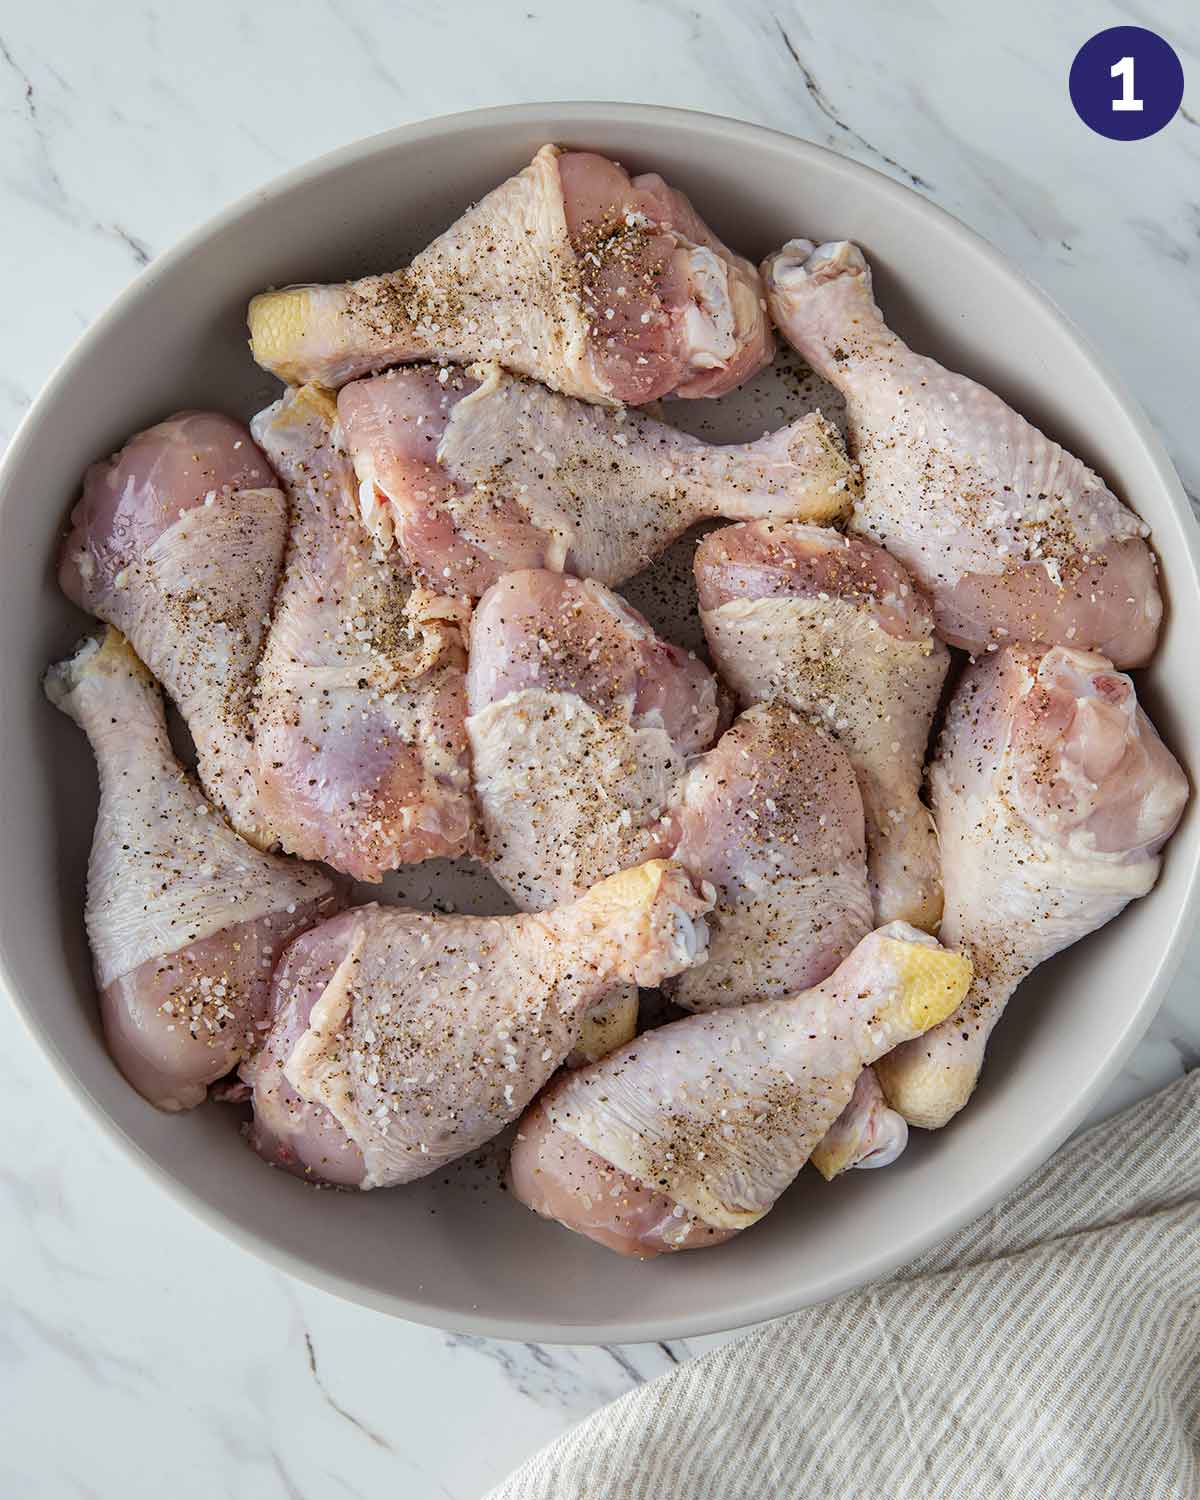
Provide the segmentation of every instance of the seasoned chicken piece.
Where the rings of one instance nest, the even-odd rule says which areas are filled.
[[[332,394],[310,386],[292,391],[253,420],[254,433],[289,488],[292,516],[285,571],[260,669],[257,727],[258,774],[264,811],[284,849],[373,882],[399,864],[470,852],[473,839],[473,813],[465,729],[464,650],[452,603],[416,587],[397,560],[379,556],[355,515],[352,472],[335,430],[336,408]]]
[[[780,701],[748,710],[688,772],[672,810],[670,838],[662,845],[706,890],[712,886],[716,902],[708,920],[710,939],[708,961],[664,986],[673,1002],[690,1010],[707,1010],[793,994],[825,979],[872,928],[872,903],[868,887],[862,799],[846,751]],[[838,1122],[836,1137],[815,1149],[813,1159],[828,1178],[855,1165],[886,1166],[902,1152],[907,1134],[904,1122],[885,1107],[868,1069]]]
[[[861,799],[847,755],[834,741],[779,702],[754,708],[740,716],[712,749],[691,767],[676,798],[667,839],[660,842],[697,882],[708,882],[715,890],[708,960],[665,986],[674,1002],[691,1010],[707,1010],[793,994],[826,978],[871,929]]]
[[[1101,651],[1121,667],[1142,665],[1154,651],[1162,609],[1147,528],[1090,469],[1030,425],[992,392],[912,351],[887,327],[872,294],[870,271],[859,248],[846,242],[821,245],[795,239],[763,266],[771,312],[784,337],[846,397],[851,451],[862,466],[864,491],[855,511],[855,526],[890,549],[932,597],[938,632],[950,644],[975,652],[1011,643],[1042,649],[1058,644]]]
[[[753,523],[712,532],[698,547],[695,564],[701,617],[714,661],[743,704],[779,698],[838,736],[855,768],[862,793],[875,924],[901,919],[936,932],[942,904],[939,850],[931,816],[920,797],[929,731],[949,662],[949,651],[934,638],[930,605],[902,567],[879,546],[825,529],[795,524]]]
[[[487,592],[475,611],[471,629],[467,732],[472,752],[475,789],[493,874],[521,909],[538,912],[579,895],[605,877],[665,852],[670,841],[663,819],[690,757],[708,746],[717,733],[719,714],[716,682],[700,661],[659,638],[623,600],[598,584],[542,570],[509,574]],[[586,1018],[580,1050],[588,1060],[633,1036],[637,1019],[637,991],[623,985]]]
[[[537,1211],[622,1253],[643,1256],[718,1244],[764,1217],[850,1102],[863,1067],[944,1019],[956,1008],[970,983],[970,962],[914,928],[895,922],[865,937],[829,979],[795,996],[693,1016],[645,1034],[600,1062],[558,1079],[521,1119],[511,1157],[510,1182],[518,1198]]]
[[[252,351],[259,363],[289,383],[318,381],[331,387],[392,364],[431,358],[467,363],[488,358],[573,396],[608,404],[640,404],[668,394],[687,397],[719,395],[744,381],[770,360],[774,347],[756,269],[717,240],[684,197],[652,173],[634,178],[602,156],[544,146],[525,169],[486,196],[403,270],[334,286],[297,286],[258,295],[248,308]]]
[[[652,985],[703,958],[705,904],[678,865],[654,860],[604,881],[578,900],[545,913],[493,918],[450,917],[375,906],[358,907],[307,934],[289,950],[276,981],[273,1030],[265,1049],[244,1074],[254,1087],[254,1144],[269,1162],[318,1181],[368,1188],[411,1182],[482,1144],[515,1118],[563,1061],[579,1038],[581,1018],[617,980]]]
[[[197,748],[198,773],[207,793],[227,812],[236,829],[260,846],[272,838],[261,819],[255,778],[252,719],[253,682],[283,556],[287,527],[286,504],[273,473],[244,426],[215,412],[183,412],[134,436],[114,457],[89,467],[60,559],[59,584],[72,602],[123,631],[180,709]]]
[[[754,442],[726,446],[709,444],[636,412],[600,408],[506,374],[495,363],[464,370],[415,366],[347,385],[338,396],[339,413],[360,484],[360,508],[366,525],[388,545],[394,538],[425,582],[443,592],[479,596],[505,572],[539,566],[615,585],[636,573],[695,522],[709,517],[832,520],[849,509],[858,483],[837,431],[816,411]]]
[[[719,723],[716,679],[700,661],[660,638],[622,599],[597,583],[537,570],[507,575],[483,597],[472,618],[467,721],[477,795],[493,873],[521,908],[538,911],[581,893],[606,875],[651,857],[668,833],[661,822],[690,757],[712,744]]]
[[[973,956],[976,978],[962,1006],[945,1024],[884,1060],[878,1070],[888,1101],[912,1123],[932,1129],[943,1125],[967,1102],[979,1075],[988,1038],[1020,980],[1047,958],[1099,928],[1154,885],[1161,863],[1159,851],[1180,819],[1188,794],[1186,777],[1137,704],[1133,682],[1100,656],[1056,647],[1043,656],[1015,648],[984,658],[968,668],[953,697],[931,774],[934,810],[942,844],[945,899],[941,938]]]
[[[168,741],[161,694],[121,633],[110,628],[102,641],[92,638],[45,676],[46,696],[85,731],[95,751],[100,781],[100,804],[89,863],[86,922],[100,995],[102,1023],[109,1050],[125,1077],[150,1102],[167,1111],[191,1108],[205,1100],[207,1088],[255,1050],[265,1033],[272,971],[277,957],[290,940],[340,904],[332,881],[318,869],[260,852],[234,833],[177,761]]]

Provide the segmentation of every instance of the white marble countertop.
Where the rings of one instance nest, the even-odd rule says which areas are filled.
[[[1200,495],[1194,332],[1200,306],[1200,120],[1189,106],[1153,140],[1125,146],[1092,136],[1070,110],[1065,77],[1076,48],[1097,29],[1127,22],[1167,34],[1193,77],[1200,77],[1200,18],[1168,0],[976,6],[969,23],[949,0],[902,6],[867,0],[822,15],[795,0],[610,0],[600,8],[558,0],[458,0],[447,6],[400,0],[208,0],[201,6],[129,3],[97,11],[83,0],[36,6],[0,2],[0,266],[10,291],[0,304],[0,445],[73,339],[147,261],[234,197],[313,155],[394,124],[480,105],[554,98],[629,98],[742,116],[836,148],[917,188],[982,232],[1040,282],[1097,343],[1158,423],[1190,493]],[[268,1500],[334,1496],[474,1499],[535,1448],[596,1406],[721,1340],[592,1350],[492,1343],[419,1328],[343,1304],[256,1263],[176,1208],[91,1129],[5,1006],[0,1005],[0,1048],[6,1061],[0,1123],[7,1150],[0,1171],[0,1493],[15,1496]],[[1200,943],[1195,944],[1160,1016],[1097,1112],[1106,1113],[1200,1062]]]

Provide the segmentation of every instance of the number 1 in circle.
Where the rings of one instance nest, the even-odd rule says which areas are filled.
[[[1122,88],[1120,96],[1111,102],[1113,111],[1143,111],[1144,101],[1134,95],[1134,58],[1126,55],[1110,68],[1110,76],[1122,78]]]

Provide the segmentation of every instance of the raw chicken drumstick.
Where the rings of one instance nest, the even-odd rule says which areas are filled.
[[[978,1079],[988,1038],[1020,980],[1048,958],[1101,926],[1154,885],[1161,863],[1159,851],[1181,817],[1189,789],[1183,772],[1137,704],[1133,683],[1099,655],[1056,647],[1042,657],[1020,649],[1005,650],[968,668],[954,695],[931,773],[933,803],[942,845],[945,900],[941,937],[973,957],[976,977],[962,1006],[946,1023],[884,1059],[877,1067],[888,1101],[914,1124],[936,1129],[964,1106]]]
[[[658,637],[624,601],[599,584],[537,569],[508,575],[486,593],[475,611],[471,628],[467,730],[472,752],[475,788],[492,873],[521,909],[535,912],[571,900],[607,876],[668,851],[663,819],[690,757],[713,743],[719,720],[717,685],[700,661]],[[633,1036],[637,1019],[637,990],[621,985],[586,1020],[579,1049],[590,1060]]]
[[[253,1085],[255,1145],[268,1161],[314,1180],[370,1189],[411,1181],[478,1147],[515,1119],[578,1041],[582,1016],[618,980],[652,985],[703,958],[705,904],[678,865],[654,860],[608,879],[574,902],[544,913],[494,918],[451,917],[373,906],[356,908],[306,934],[288,952],[275,981],[273,1030],[263,1051],[243,1073]]]
[[[714,748],[691,767],[678,792],[663,846],[705,890],[712,886],[716,903],[707,920],[710,936],[707,962],[663,985],[671,1000],[684,1008],[701,1011],[791,995],[824,980],[872,928],[872,905],[868,885],[862,801],[847,754],[836,742],[782,703],[769,703],[743,713]],[[887,1107],[869,1069],[828,1138],[813,1151],[812,1161],[828,1179],[852,1166],[882,1167],[896,1159],[908,1141],[905,1121]]]
[[[431,358],[467,363],[489,358],[568,394],[599,402],[640,404],[667,395],[716,396],[738,385],[769,361],[774,349],[757,270],[718,241],[685,198],[653,173],[634,178],[602,156],[544,146],[525,169],[485,196],[404,270],[334,286],[299,286],[263,293],[250,302],[249,321],[253,357],[288,383],[318,381],[332,387],[392,364]]]
[[[237,831],[261,846],[272,842],[258,807],[251,717],[254,676],[283,556],[287,529],[286,501],[268,464],[242,425],[214,412],[184,412],[134,436],[115,457],[89,467],[60,559],[59,580],[65,594],[82,608],[122,630],[178,706],[196,744],[199,776],[208,794],[225,809]]]
[[[658,637],[626,602],[598,583],[533,569],[508,575],[482,598],[472,620],[468,690],[470,739],[476,790],[493,873],[519,906],[538,911],[584,891],[604,876],[645,860],[665,836],[661,823],[690,757],[707,748],[716,736],[720,714],[716,681],[703,662]]]
[[[1089,468],[1046,437],[985,388],[910,350],[886,325],[872,294],[870,270],[859,248],[846,242],[821,245],[795,239],[764,264],[770,311],[786,339],[846,397],[851,451],[862,466],[864,487],[853,524],[892,551],[931,595],[940,636],[972,652],[1012,643],[1042,649],[1058,644],[1101,651],[1120,667],[1143,665],[1154,651],[1162,608],[1147,528]]]
[[[698,1012],[796,993],[826,978],[872,928],[865,855],[862,804],[851,766],[842,748],[782,703],[764,704],[741,715],[713,748],[691,767],[678,792],[664,845],[698,882],[708,882],[715,890],[707,961],[664,986],[674,1003]]]
[[[177,761],[168,741],[161,694],[121,633],[110,628],[102,641],[88,639],[73,657],[48,671],[45,684],[48,698],[82,727],[94,747],[100,781],[100,803],[88,870],[86,922],[100,995],[102,1023],[110,1052],[126,1078],[148,1101],[168,1111],[191,1108],[205,1100],[207,1088],[257,1048],[266,1029],[272,972],[277,957],[290,940],[340,904],[331,879],[316,868],[260,852],[234,833]]]
[[[714,661],[743,704],[780,698],[838,736],[858,774],[866,820],[869,871],[877,925],[900,919],[935,932],[941,912],[940,859],[932,819],[920,796],[929,731],[949,662],[949,651],[934,638],[930,605],[902,567],[880,546],[818,527],[763,522],[725,528],[707,536],[696,551],[695,567],[702,621]]]
[[[938,1023],[954,1010],[970,983],[970,962],[916,929],[896,922],[866,936],[829,979],[793,997],[693,1016],[647,1033],[603,1060],[557,1081],[522,1118],[513,1147],[509,1179],[518,1198],[537,1211],[624,1254],[643,1256],[719,1244],[767,1214],[851,1098],[863,1068],[894,1046]]]
[[[292,516],[286,565],[260,670],[256,734],[262,807],[272,830],[288,852],[323,861],[362,880],[373,881],[402,863],[469,852],[474,836],[465,729],[465,653],[450,603],[416,587],[397,560],[379,557],[354,510],[352,471],[335,433],[336,409],[332,394],[311,386],[294,390],[254,419],[253,430],[290,490]]]
[[[337,406],[359,481],[363,520],[386,545],[394,538],[424,580],[440,592],[479,596],[504,573],[534,566],[564,571],[615,586],[644,567],[692,524],[707,517],[833,520],[850,508],[858,483],[838,432],[816,411],[752,443],[724,446],[705,443],[640,413],[593,406],[509,375],[492,363],[465,371],[416,366],[350,384],[341,390]]]

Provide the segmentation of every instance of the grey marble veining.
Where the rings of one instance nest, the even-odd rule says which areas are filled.
[[[139,269],[193,225],[282,170],[361,135],[431,114],[538,98],[626,98],[733,114],[803,136],[875,167],[952,211],[1011,256],[1080,324],[1151,412],[1192,495],[1200,497],[1193,327],[1200,311],[1200,110],[1193,100],[1160,136],[1132,146],[1101,141],[1073,116],[1064,80],[1075,49],[1105,24],[1145,24],[1168,34],[1192,77],[1200,76],[1200,13],[1177,4],[1022,0],[970,12],[943,0],[821,8],[778,0],[612,0],[602,8],[558,0],[464,0],[436,7],[410,0],[211,0],[202,7],[126,4],[99,12],[83,0],[33,7],[0,3],[0,265],[10,292],[0,303],[0,443],[71,343]],[[472,1499],[575,1418],[723,1341],[721,1337],[625,1348],[550,1348],[461,1337],[400,1323],[336,1301],[269,1270],[184,1215],[92,1131],[6,1008],[0,1006],[0,1049],[7,1062],[0,1112],[6,1149],[1,1167],[0,1494],[274,1500],[332,1496]],[[1097,1112],[1105,1114],[1200,1062],[1200,945],[1193,946],[1166,1005]]]

